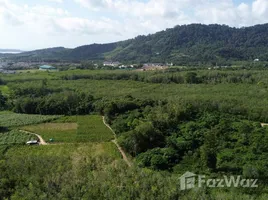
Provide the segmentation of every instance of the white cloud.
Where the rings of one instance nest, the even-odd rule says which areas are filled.
[[[63,0],[48,0],[46,1],[58,3],[63,3]]]
[[[120,34],[120,32],[116,29],[118,28],[119,29],[120,24],[115,21],[108,19],[103,18],[103,19],[97,21],[95,20],[91,20],[82,18],[72,17],[65,17],[63,18],[56,19],[52,22],[54,23],[54,27],[62,33],[67,33],[67,34],[71,33],[80,35],[81,34],[87,35],[102,34],[107,34],[105,33],[112,34]]]
[[[73,0],[76,2],[82,5],[83,6],[93,10],[97,10],[96,11],[100,9],[101,8],[105,8],[109,5],[108,4],[107,0],[89,0],[91,1],[87,0]]]
[[[146,2],[142,2],[138,0],[74,0],[74,1],[91,10],[98,11],[115,12],[122,16],[135,17],[135,19],[143,19],[144,21],[152,21],[159,24],[162,29],[162,23],[173,24],[181,24],[186,21],[192,22],[207,23],[205,24],[214,23],[227,24],[232,26],[251,25],[259,21],[262,23],[267,22],[268,10],[268,0],[254,0],[252,4],[242,3],[238,6],[234,4],[233,0],[150,0]],[[185,19],[182,21],[174,21],[183,18]],[[175,23],[171,23],[172,20]]]
[[[7,25],[9,25],[9,24],[13,26],[21,25],[23,23],[16,14],[16,10],[13,9],[9,9],[9,7],[13,7],[7,2],[9,1],[4,0],[0,0],[0,23]]]
[[[153,33],[177,25],[193,23],[203,23],[207,24],[216,23],[239,27],[253,25],[259,23],[268,23],[268,0],[253,0],[252,3],[242,3],[237,5],[231,0],[149,0],[145,2],[138,0],[71,0],[81,6],[80,9],[90,10],[90,14],[86,15],[69,11],[64,6],[66,1],[60,0],[46,0],[42,2],[52,1],[60,3],[60,8],[52,7],[45,5],[36,4],[31,6],[26,4],[22,5],[16,4],[14,0],[0,0],[0,38],[8,38],[5,40],[0,40],[0,47],[10,47],[19,48],[22,46],[26,48],[38,48],[52,46],[64,46],[71,47],[96,42],[103,43],[131,38],[141,34]],[[91,14],[96,16],[91,18]]]
[[[253,15],[254,18],[259,20],[259,23],[262,23],[267,22],[268,14],[268,1],[266,0],[255,0],[253,3],[252,7],[252,11]]]
[[[0,40],[0,47],[5,48],[21,48],[28,49],[49,47],[58,46],[74,47],[79,45],[97,42],[119,40],[121,35],[120,29],[121,24],[114,20],[106,18],[102,18],[95,20],[73,16],[66,10],[62,8],[57,8],[41,5],[30,6],[26,4],[22,6],[12,3],[7,0],[0,0],[0,38],[5,38],[5,40]]]

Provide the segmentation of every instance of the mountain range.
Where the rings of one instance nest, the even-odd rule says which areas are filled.
[[[8,59],[18,61],[80,61],[94,60],[99,61],[107,60],[118,61],[128,63],[163,62],[171,62],[179,64],[192,63],[205,63],[209,62],[230,61],[253,60],[257,58],[261,60],[268,61],[268,24],[257,25],[249,27],[235,28],[225,25],[211,24],[213,25],[194,24],[178,26],[145,36],[139,36],[135,38],[119,42],[103,44],[96,44],[86,45],[71,49],[60,47],[24,52],[14,55],[5,55]]]

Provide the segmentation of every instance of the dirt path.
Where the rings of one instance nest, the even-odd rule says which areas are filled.
[[[37,137],[38,137],[39,141],[39,144],[42,145],[48,145],[48,143],[46,143],[44,139],[39,135],[38,134],[23,130],[18,130],[21,132],[34,135]]]
[[[102,119],[103,117],[103,121],[104,125],[110,129],[114,135],[115,139],[111,141],[117,146],[117,147],[120,152],[122,156],[124,161],[125,161],[130,168],[132,165],[130,161],[128,159],[125,152],[124,151],[117,142],[116,137],[116,135],[112,128],[109,126],[110,125],[106,123],[105,118],[103,115]]]
[[[262,127],[267,126],[268,126],[268,123],[261,123],[261,125]]]

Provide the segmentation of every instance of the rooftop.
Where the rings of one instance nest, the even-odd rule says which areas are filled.
[[[48,65],[43,65],[39,67],[42,69],[57,69],[55,67]]]

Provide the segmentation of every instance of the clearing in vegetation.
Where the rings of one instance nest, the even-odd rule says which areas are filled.
[[[91,115],[87,116],[77,116],[63,117],[57,120],[52,123],[45,123],[36,125],[26,126],[20,129],[28,131],[41,135],[46,142],[49,142],[50,139],[53,139],[55,143],[62,142],[70,143],[77,142],[107,142],[113,140],[113,135],[108,128],[103,125],[101,116]]]
[[[64,142],[71,143],[75,141],[76,135],[77,127],[76,123],[41,123],[43,124],[33,125],[20,128],[23,130],[29,131],[33,133],[39,134],[46,142],[50,142],[48,141],[53,138],[54,142]]]

